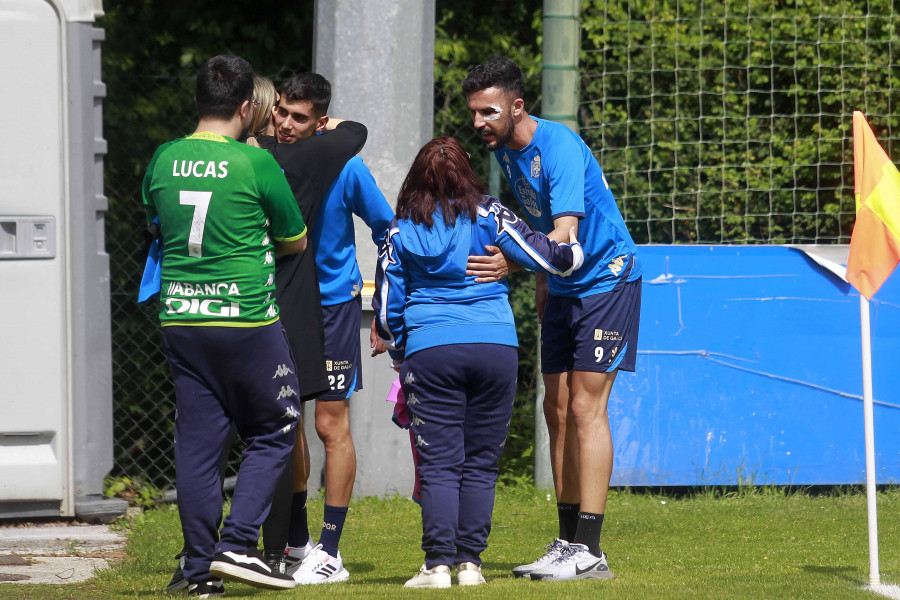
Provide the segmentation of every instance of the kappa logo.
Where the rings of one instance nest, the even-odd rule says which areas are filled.
[[[285,376],[289,374],[293,374],[293,371],[285,364],[280,364],[277,368],[272,379]]]
[[[270,286],[274,285],[274,274],[270,273],[264,285],[266,286]]]
[[[403,383],[407,385],[410,385],[415,383],[415,379],[414,375],[411,371],[409,372],[408,372],[405,378]]]
[[[270,240],[267,234],[264,237],[261,245],[265,246],[270,244]]]
[[[411,423],[416,426],[420,425],[424,423],[424,421],[417,416],[418,415],[413,414],[411,419]]]
[[[296,392],[291,386],[282,386],[279,394],[276,399],[281,399],[297,395]]]
[[[266,318],[273,318],[277,316],[277,312],[274,304],[271,304],[265,314]]]
[[[292,406],[288,406],[286,410],[284,416],[283,414],[281,418],[296,419],[300,417],[300,413]]]
[[[417,435],[416,438],[416,446],[419,447],[428,446],[431,445],[427,443],[421,435]]]
[[[273,264],[274,262],[274,257],[272,252],[266,252],[263,264]]]
[[[406,403],[409,405],[414,405],[419,403],[418,399],[416,398],[414,393],[410,393],[406,395]]]
[[[624,267],[624,262],[628,255],[622,255],[612,259],[609,264],[608,267],[613,274],[618,277]]]

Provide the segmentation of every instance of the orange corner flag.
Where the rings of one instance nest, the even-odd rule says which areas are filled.
[[[855,183],[856,217],[851,239],[847,269],[847,280],[864,296],[869,300],[887,279],[900,261],[900,173],[877,141],[862,112],[854,110],[853,118],[854,176]]]

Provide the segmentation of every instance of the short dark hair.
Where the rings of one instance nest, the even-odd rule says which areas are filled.
[[[467,215],[471,221],[475,221],[477,209],[487,191],[484,184],[473,171],[468,154],[457,139],[450,137],[439,137],[425,144],[418,153],[400,189],[396,207],[396,214],[399,219],[409,219],[418,224],[423,223],[430,227],[434,224],[433,216],[439,207],[446,223],[453,224],[457,216]]]
[[[462,90],[466,96],[473,93],[492,87],[496,87],[506,93],[511,94],[518,98],[524,98],[524,75],[519,66],[511,59],[501,56],[493,56],[487,61],[472,68],[462,82]]]
[[[312,103],[315,113],[320,117],[327,114],[331,98],[331,84],[325,77],[317,73],[308,72],[293,75],[282,85],[281,96],[291,102],[308,101]]]
[[[253,93],[254,72],[250,63],[241,57],[228,55],[218,55],[207,60],[200,68],[197,75],[195,93],[195,101],[199,117],[227,120],[231,118],[244,101],[251,100]]]

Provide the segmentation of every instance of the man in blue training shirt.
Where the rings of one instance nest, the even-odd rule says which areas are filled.
[[[348,579],[338,547],[356,473],[356,458],[349,423],[349,397],[362,386],[359,326],[362,317],[361,296],[363,280],[357,263],[353,214],[358,215],[372,231],[373,243],[380,245],[394,214],[362,159],[357,156],[349,160],[328,191],[312,227],[312,239],[323,312],[326,368],[330,389],[316,399],[315,426],[325,450],[325,506],[322,532],[317,546],[313,547],[307,527],[306,491],[309,468],[308,446],[301,427],[295,452],[295,481],[288,538],[287,569],[299,584],[313,584],[339,582]],[[279,144],[289,144],[315,135],[324,130],[330,119],[326,115],[331,97],[331,85],[326,79],[315,72],[294,75],[283,87],[279,102],[273,111],[276,137]]]
[[[613,448],[607,410],[608,399],[618,370],[634,371],[641,297],[641,262],[599,164],[581,138],[562,124],[532,117],[524,109],[524,74],[509,58],[496,57],[470,70],[462,85],[473,120],[487,149],[493,152],[531,226],[559,242],[567,241],[569,228],[576,225],[585,256],[584,266],[567,278],[536,273],[536,305],[542,324],[542,371],[546,390],[544,409],[550,437],[551,463],[559,513],[559,536],[538,560],[513,569],[515,575],[545,580],[602,579],[613,577],[599,544],[613,462]],[[486,283],[504,276],[510,265],[494,247],[492,256],[470,257],[468,272]]]

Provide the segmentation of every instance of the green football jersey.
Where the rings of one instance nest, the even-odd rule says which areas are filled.
[[[273,241],[294,241],[306,235],[306,228],[296,201],[281,169],[268,151],[242,144],[230,138],[208,132],[200,132],[159,146],[143,180],[143,201],[149,223],[158,215],[163,243],[163,255],[161,269],[160,319],[163,325],[191,325],[244,327],[270,324],[278,319],[278,308],[275,302],[275,261]]]

